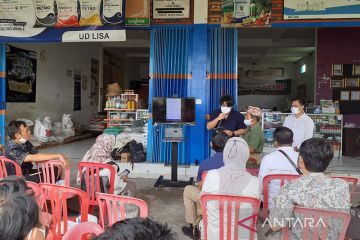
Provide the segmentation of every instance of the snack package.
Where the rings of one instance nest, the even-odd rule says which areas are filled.
[[[55,26],[57,19],[56,20],[55,7],[55,1],[53,0],[34,0],[35,7],[36,21],[35,27],[51,27]]]
[[[102,1],[101,10],[101,20],[104,26],[105,25],[116,25],[121,23],[124,21],[123,10],[124,5],[123,4],[123,0],[104,0]]]
[[[77,0],[56,0],[57,8],[57,22],[55,26],[59,28],[64,27],[70,27],[79,26],[79,5]]]
[[[102,25],[100,18],[100,14],[101,0],[80,0],[80,7],[81,13],[80,22],[80,26],[97,26]]]

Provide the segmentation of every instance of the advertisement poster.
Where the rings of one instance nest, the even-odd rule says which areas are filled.
[[[291,79],[281,79],[278,74],[276,69],[269,69],[265,70],[239,70],[238,93],[240,95],[287,95],[291,94]]]
[[[190,0],[153,0],[153,19],[179,19],[190,18]]]
[[[0,37],[29,38],[43,34],[48,38],[53,27],[59,29],[71,27],[76,29],[83,26],[87,29],[95,30],[98,29],[108,29],[112,26],[120,27],[124,25],[125,13],[125,2],[121,0],[37,0],[0,0]],[[57,34],[65,31],[56,30]]]
[[[81,71],[79,70],[74,70],[74,76],[73,74],[74,82],[74,111],[82,110],[81,109]]]
[[[36,102],[36,78],[37,58],[37,54],[38,53],[17,48],[12,46],[6,45],[6,77],[7,85],[6,102]]]
[[[293,20],[316,19],[349,19],[360,18],[360,0],[310,0],[312,1],[304,0],[299,0],[295,1],[291,0],[284,0],[284,20]]]
[[[125,18],[125,25],[128,26],[149,26],[150,24],[150,0],[133,0],[129,1],[126,1]]]
[[[221,17],[221,22],[222,26],[227,27],[259,27],[270,26],[271,22],[271,9],[272,7],[271,0],[221,0],[221,8],[222,12]]]

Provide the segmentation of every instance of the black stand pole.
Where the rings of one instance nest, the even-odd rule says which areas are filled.
[[[192,176],[189,181],[178,181],[177,177],[178,161],[178,142],[173,142],[171,143],[172,149],[172,154],[171,173],[171,180],[167,180],[163,178],[165,177],[161,175],[156,182],[154,186],[156,188],[157,188],[161,185],[169,187],[184,187],[188,185],[192,185],[194,180],[194,179]]]

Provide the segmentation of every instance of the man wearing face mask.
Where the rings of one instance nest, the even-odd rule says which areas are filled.
[[[37,170],[33,169],[32,162],[40,162],[44,161],[57,159],[63,162],[66,168],[69,168],[70,166],[69,160],[62,154],[40,154],[36,148],[28,141],[31,135],[28,127],[25,122],[21,121],[11,121],[8,125],[6,130],[8,135],[10,139],[6,145],[5,150],[5,156],[10,159],[15,161],[20,164],[24,176],[27,181],[31,181],[39,183],[40,181],[39,175]],[[13,174],[15,173],[14,169],[9,169],[9,172]]]
[[[247,131],[244,135],[243,137],[249,146],[251,155],[250,158],[253,158],[259,160],[257,155],[262,153],[263,152],[264,142],[264,137],[262,129],[260,125],[261,118],[262,116],[262,112],[260,108],[256,107],[249,106],[246,115],[244,122],[247,127],[248,125],[248,129]]]
[[[230,137],[238,136],[243,135],[246,131],[246,127],[244,123],[244,118],[241,113],[233,109],[234,104],[234,100],[232,96],[223,96],[220,100],[221,109],[214,111],[211,116],[210,120],[207,124],[207,129],[210,130],[218,128],[223,128],[223,131]]]
[[[314,123],[312,119],[307,115],[305,113],[305,99],[296,98],[292,100],[292,105],[291,109],[292,115],[288,116],[285,120],[283,126],[288,128],[292,130],[294,134],[293,145],[292,145],[295,149],[295,150],[299,149],[301,144],[305,141],[313,137],[314,127]]]

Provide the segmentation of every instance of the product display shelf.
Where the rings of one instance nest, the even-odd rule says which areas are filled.
[[[107,116],[105,120],[103,120],[107,122],[107,127],[114,126],[131,126],[131,122],[135,121],[137,118],[137,104],[139,99],[138,94],[129,93],[131,94],[126,93],[121,95],[117,96],[108,97],[106,104],[106,108],[103,110],[107,111]]]
[[[322,138],[330,142],[334,146],[334,150],[339,152],[340,156],[342,149],[342,142],[343,116],[334,114],[307,114],[314,122],[315,126],[314,133],[314,137]],[[265,147],[273,147],[273,134],[276,128],[283,125],[286,117],[290,115],[289,113],[284,113],[265,112],[263,115],[263,121],[262,125],[264,133],[265,139]]]

